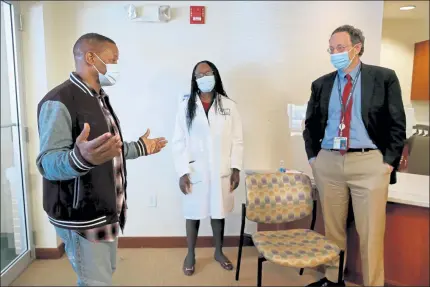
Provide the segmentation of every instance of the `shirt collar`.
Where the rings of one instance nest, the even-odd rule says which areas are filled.
[[[359,63],[349,74],[353,80],[354,78],[355,80],[355,78],[360,70],[361,68],[361,62],[359,62]],[[340,77],[343,78],[345,78],[346,74],[343,70],[339,70],[338,72]]]
[[[73,72],[72,71],[69,78],[71,82],[72,82],[79,88],[84,92],[92,96],[99,97],[103,97],[107,95],[103,89],[101,87],[100,92],[100,94],[95,91],[95,89],[94,89],[81,78],[77,73]]]

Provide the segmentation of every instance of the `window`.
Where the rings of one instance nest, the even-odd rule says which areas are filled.
[[[292,104],[288,104],[288,114],[289,122],[290,134],[291,136],[295,136],[302,135],[302,132],[304,128],[304,122],[306,114],[307,104],[301,105]]]

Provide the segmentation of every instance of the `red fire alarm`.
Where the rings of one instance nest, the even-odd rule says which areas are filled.
[[[190,6],[190,24],[205,24],[205,6]]]

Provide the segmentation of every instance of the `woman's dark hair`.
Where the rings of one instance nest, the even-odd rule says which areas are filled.
[[[187,126],[189,131],[195,116],[197,104],[196,103],[196,98],[201,92],[198,87],[196,80],[196,76],[195,73],[197,68],[200,64],[205,63],[210,66],[213,72],[215,79],[215,86],[212,92],[214,93],[214,97],[215,111],[218,112],[218,109],[222,110],[222,103],[221,98],[222,96],[228,98],[227,94],[224,90],[222,82],[221,77],[218,70],[214,64],[210,61],[204,60],[205,61],[198,62],[195,66],[192,73],[190,95],[188,100],[187,111]]]

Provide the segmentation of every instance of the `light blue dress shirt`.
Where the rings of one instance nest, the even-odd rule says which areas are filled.
[[[362,108],[361,101],[361,72],[358,77],[352,97],[352,110],[349,143],[349,148],[367,148],[376,149],[377,147],[370,138],[362,119],[361,108]],[[333,149],[334,138],[338,136],[341,116],[341,103],[340,101],[341,97],[338,90],[338,82],[340,77],[341,83],[341,93],[343,93],[344,88],[347,83],[346,74],[342,71],[338,71],[339,75],[336,76],[330,98],[329,105],[327,125],[325,130],[325,134],[321,145],[322,149]],[[361,63],[350,72],[351,79],[354,81],[361,68]]]

